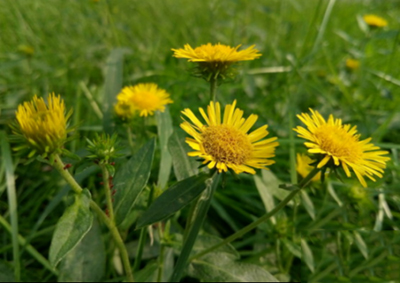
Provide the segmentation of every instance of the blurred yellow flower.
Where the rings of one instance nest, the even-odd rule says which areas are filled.
[[[307,127],[307,129],[299,126],[294,129],[301,138],[308,140],[305,144],[308,148],[308,152],[317,155],[318,164],[317,167],[321,168],[328,163],[332,166],[339,166],[341,165],[347,176],[351,176],[349,167],[353,170],[361,184],[365,187],[367,186],[364,177],[365,176],[374,181],[373,174],[381,178],[387,163],[391,158],[384,156],[389,152],[380,150],[380,148],[370,143],[371,138],[364,140],[360,140],[360,134],[357,134],[356,126],[351,127],[349,124],[343,125],[341,119],[335,119],[332,114],[327,121],[316,111],[310,109],[312,115],[303,113],[297,116]]]
[[[15,134],[23,136],[33,150],[30,155],[31,157],[37,152],[40,154],[50,154],[60,152],[67,138],[67,121],[72,113],[72,109],[66,115],[65,111],[65,106],[64,102],[59,95],[57,96],[53,93],[48,95],[47,106],[43,98],[39,98],[35,95],[32,101],[20,104],[16,112],[16,119],[19,126],[13,130]]]
[[[352,70],[355,70],[359,68],[360,66],[360,61],[359,61],[355,59],[350,58],[346,59],[346,67]]]
[[[388,25],[388,22],[383,18],[372,14],[368,14],[363,16],[364,21],[370,26],[379,28],[384,27]]]
[[[263,169],[267,169],[266,166],[276,163],[270,159],[275,156],[275,149],[279,144],[276,137],[261,140],[268,135],[267,124],[248,134],[248,132],[258,119],[257,115],[252,114],[247,119],[243,118],[243,111],[239,109],[235,109],[236,103],[236,99],[232,105],[226,105],[223,117],[221,117],[220,104],[211,102],[207,108],[207,114],[201,107],[199,110],[207,125],[203,125],[189,108],[181,112],[192,122],[192,124],[185,120],[180,126],[185,131],[194,138],[186,138],[186,141],[194,151],[187,154],[190,156],[198,156],[204,160],[202,164],[207,164],[210,169],[216,167],[219,172],[226,172],[229,168],[233,170],[238,174],[242,172],[255,174],[254,168]]]
[[[140,116],[144,116],[153,115],[155,110],[156,112],[158,110],[162,112],[165,110],[165,105],[173,102],[170,98],[169,94],[163,89],[159,88],[156,84],[152,83],[140,83],[134,86],[124,87],[118,95],[117,98],[117,103],[114,107],[115,113],[124,119],[128,119],[132,118],[135,112],[138,111],[140,112]]]
[[[314,167],[309,164],[311,164],[315,162],[316,161],[312,159],[305,154],[297,153],[296,160],[297,160],[296,165],[296,171],[304,178],[312,171]],[[319,181],[320,181],[321,177],[321,172],[319,172],[310,180],[314,182]]]
[[[174,57],[179,58],[186,58],[191,62],[203,62],[226,63],[231,63],[239,61],[249,60],[253,60],[261,56],[258,50],[254,48],[255,44],[246,49],[239,51],[237,51],[241,45],[234,47],[227,46],[219,43],[215,45],[208,43],[208,44],[197,47],[194,49],[188,44],[184,45],[184,49],[172,49],[174,52]]]
[[[28,56],[32,56],[34,53],[35,52],[33,47],[28,45],[19,45],[18,47],[18,51]]]
[[[177,58],[186,58],[190,62],[194,62],[198,64],[198,69],[196,75],[200,76],[209,81],[211,77],[215,79],[220,78],[224,79],[228,77],[232,77],[235,75],[235,71],[230,69],[230,66],[235,63],[240,61],[253,60],[258,58],[262,55],[258,50],[254,48],[255,44],[246,49],[239,51],[238,50],[241,45],[234,47],[227,46],[219,43],[214,45],[210,43],[202,45],[193,49],[189,44],[184,45],[184,49],[172,49],[174,52],[173,56]]]

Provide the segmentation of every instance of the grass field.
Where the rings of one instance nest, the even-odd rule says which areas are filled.
[[[47,1],[3,0],[0,4],[0,171],[0,281],[125,281],[126,277],[117,244],[103,222],[95,220],[90,231],[56,267],[50,265],[49,250],[58,221],[74,200],[73,193],[57,171],[48,164],[36,160],[27,164],[27,158],[9,150],[10,125],[19,104],[32,99],[35,94],[43,98],[53,92],[62,96],[68,109],[73,108],[70,124],[76,126],[73,140],[65,144],[66,149],[79,156],[80,160],[63,157],[64,162],[72,164],[71,171],[82,186],[90,191],[92,199],[104,210],[107,206],[101,183],[100,169],[87,159],[87,138],[93,139],[96,133],[117,133],[122,151],[115,160],[116,180],[129,159],[143,151],[151,138],[157,138],[153,162],[146,165],[151,169],[148,181],[124,224],[119,229],[131,262],[135,281],[168,281],[188,236],[185,226],[192,212],[188,205],[168,219],[141,230],[135,230],[137,221],[146,209],[150,191],[158,194],[181,180],[179,161],[170,147],[173,161],[165,161],[169,135],[173,130],[182,141],[186,135],[179,127],[183,108],[189,108],[199,117],[198,107],[206,108],[210,101],[208,81],[190,75],[195,63],[173,57],[173,49],[182,48],[186,44],[196,47],[210,42],[245,48],[254,45],[262,54],[261,58],[237,64],[237,77],[218,86],[218,100],[223,106],[236,100],[245,117],[255,113],[259,117],[253,129],[267,124],[271,137],[278,137],[279,144],[270,171],[258,169],[256,174],[225,175],[216,191],[196,242],[192,256],[228,237],[279,205],[290,192],[278,188],[279,184],[296,184],[302,179],[296,172],[296,153],[306,153],[307,149],[292,129],[302,124],[296,115],[315,109],[327,119],[330,114],[347,124],[356,125],[362,139],[372,138],[371,142],[389,152],[390,158],[383,175],[363,188],[355,176],[347,178],[342,169],[341,179],[331,173],[324,182],[312,182],[275,215],[244,235],[204,256],[189,261],[181,281],[261,281],[274,280],[294,282],[400,282],[400,197],[399,193],[400,105],[400,70],[399,66],[400,0],[311,0],[217,1],[159,0],[141,1],[127,0],[71,1],[51,0]],[[135,144],[130,146],[125,126],[114,118],[113,105],[122,86],[154,82],[169,93],[173,102],[165,113],[138,119],[131,123]],[[365,14],[374,14],[388,21],[387,27],[373,28],[362,19]],[[348,59],[358,60],[359,66],[353,69],[345,64]],[[140,247],[144,248],[141,262],[137,260]],[[145,233],[148,241],[139,243]],[[189,157],[189,165],[196,159]]]

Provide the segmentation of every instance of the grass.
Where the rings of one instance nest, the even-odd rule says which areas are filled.
[[[306,190],[312,204],[291,205],[277,215],[275,222],[269,221],[233,244],[242,255],[241,262],[258,264],[281,280],[316,282],[334,282],[338,279],[383,282],[400,278],[394,267],[398,263],[400,255],[399,239],[400,201],[398,190],[399,169],[398,150],[400,137],[399,52],[400,7],[397,0],[337,1],[308,0],[220,1],[157,0],[151,1],[63,1],[59,0],[43,1],[5,0],[0,2],[0,130],[10,133],[8,122],[14,119],[16,105],[38,94],[59,93],[74,110],[72,124],[79,124],[79,138],[67,144],[67,148],[81,156],[85,154],[85,137],[91,137],[103,127],[102,115],[106,118],[119,84],[132,85],[141,82],[154,82],[169,92],[174,102],[169,108],[174,126],[179,127],[181,109],[188,107],[195,111],[209,103],[209,85],[185,72],[193,66],[185,60],[173,58],[171,48],[180,48],[187,43],[196,46],[210,42],[248,47],[254,43],[263,55],[260,59],[241,63],[237,79],[218,87],[220,102],[224,105],[236,99],[247,116],[253,113],[260,115],[256,127],[268,123],[271,135],[279,137],[281,145],[277,150],[276,163],[271,168],[273,175],[257,173],[267,187],[292,182],[297,178],[294,165],[295,152],[305,152],[305,148],[291,129],[301,122],[294,116],[313,107],[326,117],[331,114],[357,126],[362,138],[373,137],[373,142],[391,152],[391,160],[383,178],[361,191],[357,180],[344,177],[344,184],[333,176],[325,183]],[[55,224],[70,202],[67,193],[60,194],[65,184],[49,166],[36,162],[24,165],[24,159],[14,158],[18,222],[11,233],[0,227],[0,268],[19,270],[18,265],[11,265],[18,252],[21,265],[21,280],[51,281],[57,278],[31,254],[32,247],[46,258]],[[266,209],[254,184],[253,176],[241,175],[239,180],[227,176],[224,189],[219,188],[203,230],[224,239],[264,213]],[[5,172],[10,165],[1,152],[0,179],[0,215],[8,220],[16,216],[12,211],[14,204],[8,199]],[[384,17],[390,23],[386,29],[367,30],[361,16],[371,13]],[[94,199],[103,200],[103,193],[94,189],[101,180],[91,171],[82,180],[84,187],[91,189]],[[157,184],[160,156],[157,152],[149,184]],[[357,58],[362,66],[354,71],[346,69],[346,58]],[[313,255],[299,257],[301,236],[308,245]],[[103,279],[110,279],[119,276],[109,261]],[[140,234],[132,229],[125,235],[128,243],[138,240]],[[16,233],[28,241],[15,250]],[[123,65],[110,73],[110,58]],[[149,119],[150,132],[156,136],[156,119]],[[118,129],[123,145],[129,148],[124,130]],[[183,226],[187,210],[173,220]],[[150,264],[153,257],[146,255],[143,265]],[[171,174],[168,184],[175,183],[175,176]],[[361,252],[367,246],[367,259]],[[360,231],[360,238],[354,235],[353,230]],[[275,194],[273,200],[276,206],[279,199]]]

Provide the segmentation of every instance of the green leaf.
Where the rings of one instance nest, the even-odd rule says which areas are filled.
[[[140,270],[135,273],[135,278],[136,282],[156,282],[157,278],[158,264],[157,262],[149,262],[144,268]]]
[[[183,180],[199,173],[197,168],[199,164],[196,162],[195,158],[191,158],[186,154],[192,149],[185,143],[185,135],[182,130],[176,128],[172,134],[169,139],[168,146],[172,159],[173,166],[175,175],[178,181]]]
[[[157,126],[159,139],[160,144],[161,156],[158,179],[158,186],[162,189],[164,189],[168,181],[171,169],[172,162],[172,158],[168,149],[168,142],[171,135],[173,131],[172,125],[172,121],[168,107],[167,106],[164,112],[156,111]]]
[[[287,239],[282,239],[282,241],[290,252],[295,256],[299,258],[302,258],[301,251],[301,247],[291,241]]]
[[[136,202],[140,194],[147,183],[150,175],[153,159],[155,147],[155,139],[152,139],[144,145],[116,174],[114,181],[114,188],[116,192],[115,197],[115,207],[114,205],[115,218],[117,225],[120,225],[129,214]]]
[[[354,237],[355,242],[358,248],[366,260],[367,258],[368,260],[368,248],[366,244],[361,236],[357,231],[353,231]]]
[[[117,94],[121,91],[122,87],[123,77],[123,63],[124,55],[129,53],[132,51],[127,48],[114,48],[111,52],[107,59],[104,73],[105,79],[103,104],[103,114],[104,112],[103,123],[104,131],[109,134],[113,132],[112,130],[114,126],[112,123],[112,118],[113,104],[115,103]]]
[[[85,189],[81,194],[75,196],[75,201],[71,206],[67,208],[63,215],[59,220],[57,224],[53,235],[49,253],[49,259],[52,266],[56,266],[64,257],[76,247],[91,228],[93,220],[93,215],[89,207],[91,198],[89,191]]]
[[[137,229],[141,228],[148,225],[155,223],[164,219],[170,216],[187,205],[195,199],[205,190],[206,186],[206,180],[210,177],[205,174],[201,174],[186,179],[177,183],[169,188],[154,201],[138,220]]]
[[[255,183],[264,205],[267,212],[271,211],[275,206],[273,198],[273,196],[271,192],[267,186],[260,177],[259,177],[255,175],[254,178]],[[270,217],[272,224],[276,224],[276,220],[275,216]]]
[[[312,252],[307,243],[304,239],[301,239],[302,254],[302,258],[305,262],[306,264],[312,272],[313,274],[315,269],[314,266],[314,260]]]
[[[217,282],[279,282],[276,278],[260,266],[246,263],[237,262],[232,255],[225,253],[218,252],[216,253],[211,253],[204,256],[199,259],[193,261],[189,267],[188,271],[188,275],[199,279],[202,281]]]
[[[262,179],[264,183],[272,195],[273,195],[280,200],[282,200],[286,198],[290,193],[289,191],[286,191],[279,188],[279,184],[283,183],[269,170],[261,170],[262,172]],[[292,200],[289,204],[294,202]]]
[[[0,261],[0,282],[15,282],[14,276],[14,272],[12,267],[6,262],[4,262]]]
[[[89,232],[84,237],[80,243],[69,253],[65,257],[60,264],[58,282],[98,282],[103,277],[105,268],[106,256],[105,247],[102,239],[100,227],[96,220]]]
[[[308,213],[313,220],[315,220],[315,209],[312,201],[308,195],[303,189],[300,193],[301,197],[302,203]]]
[[[197,238],[194,246],[192,252],[193,255],[199,253],[220,243],[224,240],[223,239],[213,235],[207,234],[199,234]],[[238,259],[241,257],[240,256],[236,249],[229,243],[228,243],[216,249],[215,252],[219,252],[229,254],[231,255],[233,259]]]

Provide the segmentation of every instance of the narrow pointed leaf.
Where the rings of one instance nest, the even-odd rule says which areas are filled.
[[[266,212],[268,212],[272,210],[275,206],[273,198],[273,196],[270,191],[261,178],[255,175],[254,178],[255,183],[262,200],[265,207]],[[273,224],[276,224],[276,220],[274,216],[273,215],[270,219]]]
[[[300,193],[302,202],[303,205],[312,219],[315,220],[315,209],[312,201],[308,195],[303,189]]]
[[[304,239],[301,239],[302,254],[302,258],[305,262],[308,267],[311,271],[313,274],[315,269],[313,254],[307,243]]]
[[[168,146],[172,159],[173,167],[175,175],[178,181],[183,180],[199,173],[197,167],[200,165],[196,162],[195,158],[191,158],[186,154],[192,149],[185,143],[185,135],[179,129],[175,129],[169,139]]]
[[[367,258],[368,260],[368,248],[366,244],[360,234],[356,231],[354,231],[354,239],[357,246],[360,251],[366,260]]]
[[[55,266],[70,252],[76,247],[91,228],[93,220],[93,215],[89,207],[90,203],[90,194],[88,190],[84,190],[80,195],[76,195],[75,201],[71,206],[67,208],[63,215],[58,222],[55,229],[50,247],[49,256],[50,263]]]
[[[210,177],[205,174],[201,174],[186,179],[177,183],[169,188],[154,201],[151,205],[138,220],[137,229],[141,228],[148,225],[155,223],[164,219],[170,216],[187,205],[200,195],[204,191],[206,187],[206,180]]]
[[[170,153],[168,149],[168,142],[171,135],[173,131],[172,125],[172,121],[168,107],[167,106],[164,112],[156,111],[157,126],[160,145],[161,156],[158,179],[158,186],[162,189],[164,189],[168,181],[170,175],[172,163],[172,158]]]
[[[120,225],[129,214],[135,204],[138,197],[147,183],[150,175],[155,147],[155,139],[153,139],[148,142],[117,172],[114,180],[115,198],[115,204],[114,208],[115,214],[115,218],[117,225]]]

